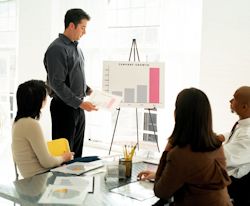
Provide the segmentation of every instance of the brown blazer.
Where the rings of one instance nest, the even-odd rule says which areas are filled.
[[[229,185],[231,181],[225,169],[226,165],[223,149],[222,147],[210,152],[192,152],[189,146],[182,148],[177,146],[168,153],[163,152],[159,166],[157,170],[154,188],[155,195],[160,198],[167,199],[174,195],[175,206],[232,206],[227,190],[227,185]]]

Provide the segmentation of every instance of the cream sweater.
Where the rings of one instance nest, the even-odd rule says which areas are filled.
[[[49,170],[50,168],[58,166],[63,162],[63,157],[54,157],[49,154],[45,138],[44,137],[40,126],[38,121],[29,117],[27,118],[22,118],[13,124],[12,131],[12,150],[13,158],[21,174],[25,178],[30,177],[35,175]]]

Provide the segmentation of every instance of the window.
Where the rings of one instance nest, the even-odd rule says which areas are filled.
[[[107,42],[107,46],[108,50],[107,58],[111,60],[115,58],[115,60],[128,60],[129,54],[129,50],[125,51],[132,44],[132,39],[136,39],[139,52],[139,57],[141,54],[141,61],[159,60],[159,47],[160,15],[159,16],[161,0],[129,0],[125,1],[119,0],[110,0],[107,9],[107,34],[112,37],[112,42]],[[115,56],[112,54],[121,54]]]
[[[158,142],[157,129],[157,111],[155,108],[153,113],[149,110],[144,110],[144,119],[143,136],[143,141],[154,142]]]
[[[13,119],[15,107],[14,102],[14,96],[16,81],[16,22],[16,1],[12,0],[7,1],[0,1],[0,37],[1,41],[0,52],[0,79],[1,83],[0,94],[0,106],[2,133],[10,132],[9,130],[10,124],[10,120]]]
[[[16,1],[12,0],[7,1],[7,0],[5,1],[0,1],[0,32],[7,31],[16,31]]]

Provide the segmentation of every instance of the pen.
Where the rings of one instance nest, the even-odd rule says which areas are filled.
[[[123,148],[123,153],[125,159],[126,157],[126,152],[125,145]]]
[[[125,160],[128,160],[129,157],[127,145],[125,145],[125,155],[124,156]]]
[[[133,160],[132,159],[134,155],[137,144],[135,144],[132,149],[129,156],[129,160]]]

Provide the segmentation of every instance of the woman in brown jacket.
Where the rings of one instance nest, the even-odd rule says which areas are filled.
[[[213,132],[212,127],[212,117],[210,104],[206,95],[200,90],[193,88],[185,89],[178,94],[175,107],[175,126],[167,146],[161,157],[160,163],[155,176],[155,180],[154,191],[156,196],[162,199],[168,199],[173,196],[175,206],[227,206],[232,205],[227,191],[227,187],[230,183],[230,179],[226,171],[226,164],[223,150],[221,143]]]

